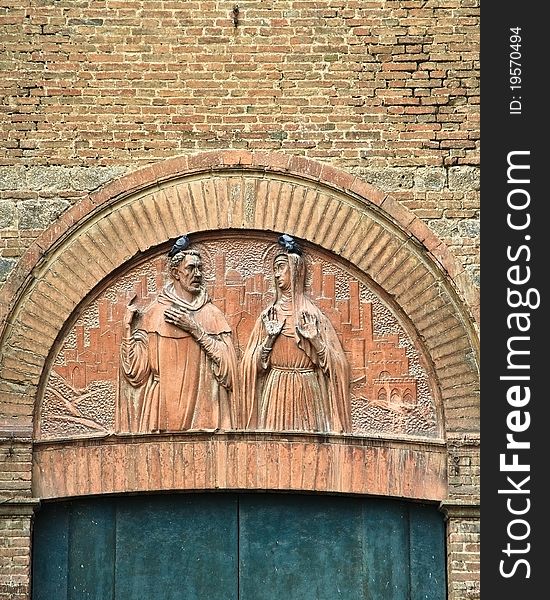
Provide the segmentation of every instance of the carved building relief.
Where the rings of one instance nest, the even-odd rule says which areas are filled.
[[[357,435],[436,437],[441,434],[435,398],[422,352],[382,294],[349,265],[313,246],[302,247],[297,251],[278,242],[276,235],[250,233],[238,235],[228,233],[194,239],[186,254],[168,266],[166,252],[148,258],[107,283],[82,309],[59,343],[43,390],[37,437],[44,439],[165,431],[249,429],[253,430],[330,432]]]

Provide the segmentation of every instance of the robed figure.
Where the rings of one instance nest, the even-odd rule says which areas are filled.
[[[222,311],[212,304],[203,285],[201,256],[197,251],[185,249],[186,244],[181,244],[182,236],[174,246],[169,256],[170,281],[151,305],[140,313],[130,302],[124,321],[124,335],[120,350],[122,378],[133,390],[121,389],[117,418],[117,430],[132,432],[155,432],[197,429],[230,429],[234,427],[238,400],[238,369],[236,355],[231,337],[231,329]]]
[[[348,363],[337,335],[329,320],[305,293],[306,275],[306,263],[296,242],[289,235],[279,238],[281,248],[274,258],[273,266],[276,294],[275,300],[258,318],[242,358],[241,368],[242,396],[246,409],[246,428],[278,431],[351,432],[350,403],[350,372]]]

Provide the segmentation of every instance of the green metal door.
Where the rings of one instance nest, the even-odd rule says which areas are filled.
[[[445,600],[445,556],[443,519],[435,507],[387,500],[316,496],[218,493],[134,496],[115,497],[45,503],[34,521],[32,600],[281,600]]]

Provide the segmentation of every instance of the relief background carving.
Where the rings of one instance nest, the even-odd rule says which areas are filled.
[[[438,437],[441,433],[435,398],[421,350],[413,341],[398,318],[372,287],[344,262],[308,244],[303,249],[309,260],[307,292],[335,327],[351,367],[352,433],[358,435]],[[123,328],[122,321],[128,300],[136,293],[138,305],[144,307],[154,299],[166,281],[166,252],[163,251],[113,279],[92,299],[82,307],[78,316],[58,344],[49,375],[43,389],[37,437],[44,440],[103,435],[114,432],[116,396],[119,388],[119,351]],[[240,359],[258,315],[273,300],[272,260],[276,235],[226,233],[215,238],[206,236],[192,244],[201,253],[204,269],[204,280],[213,302],[225,315],[233,330],[235,348]]]

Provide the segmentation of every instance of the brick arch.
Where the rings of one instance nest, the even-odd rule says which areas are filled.
[[[274,154],[227,151],[171,159],[120,178],[74,206],[36,241],[5,285],[3,311],[1,378],[5,385],[6,418],[30,429],[40,380],[56,338],[76,307],[102,281],[132,259],[185,232],[243,229],[286,231],[323,248],[354,264],[388,294],[410,320],[431,359],[442,400],[447,436],[478,431],[478,402],[477,339],[467,300],[473,297],[462,270],[445,246],[415,217],[390,196],[351,175],[311,160]]]

